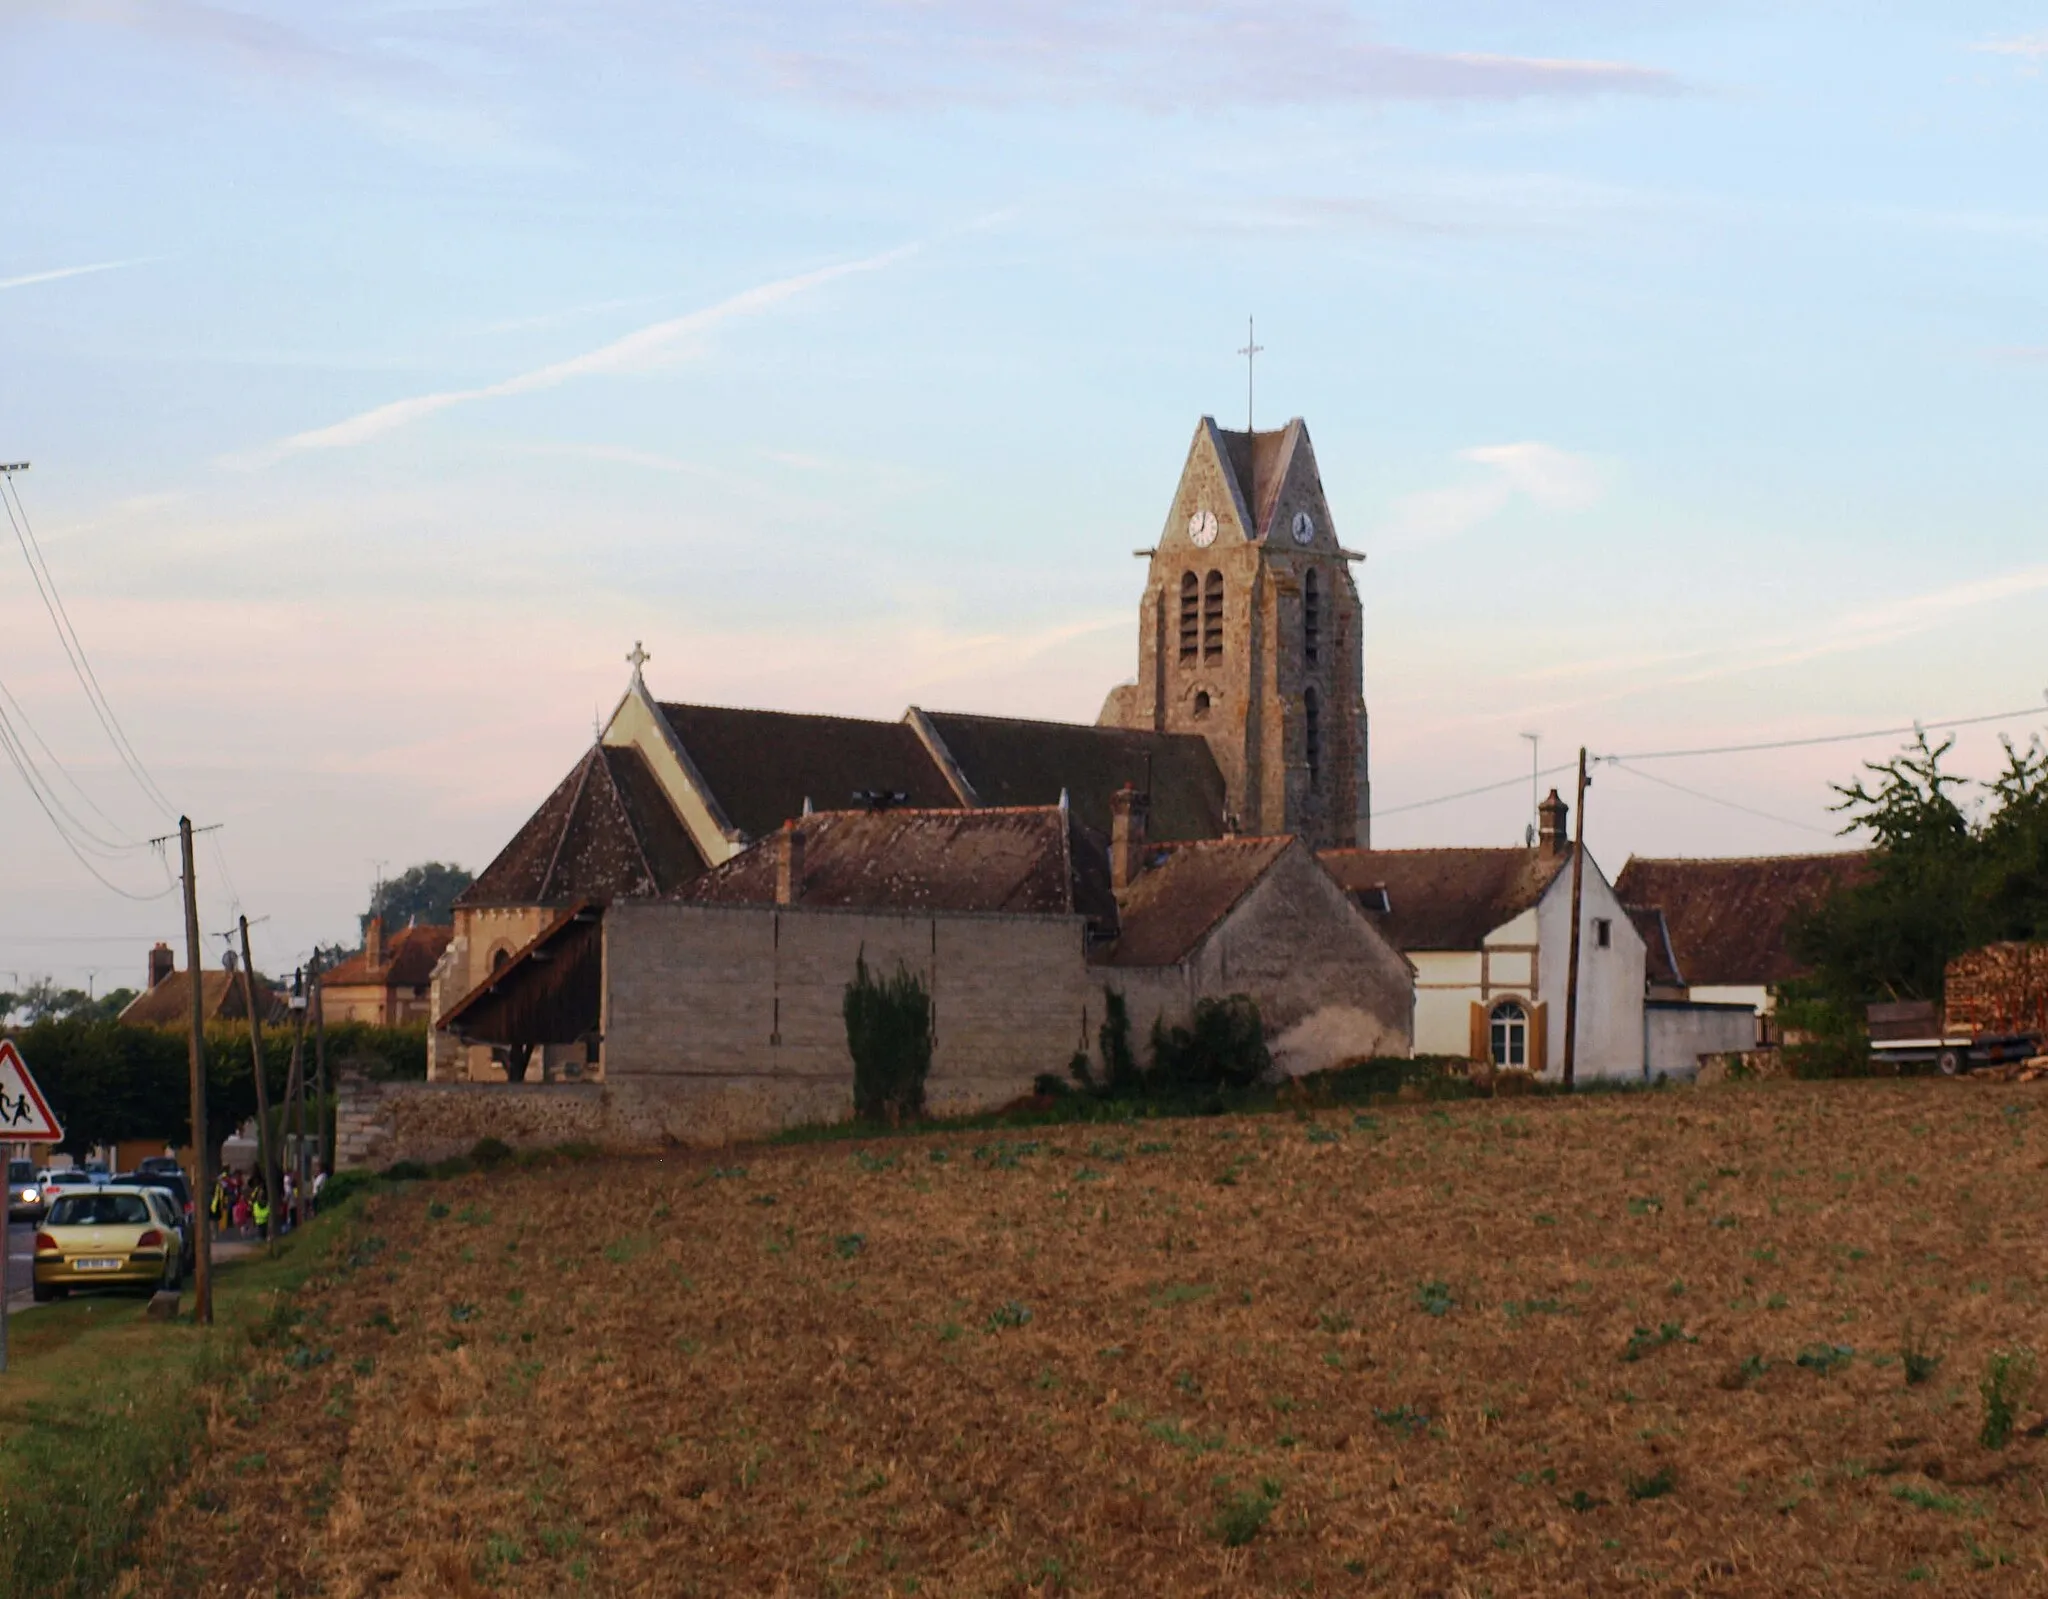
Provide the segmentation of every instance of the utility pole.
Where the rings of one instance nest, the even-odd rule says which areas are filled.
[[[188,817],[179,819],[191,1008],[189,1050],[191,1140],[193,1153],[196,1242],[195,1320],[210,1327],[213,1319],[211,1271],[211,1189],[208,1157],[210,1148],[207,1129],[202,961],[194,870],[193,827]]]
[[[1568,1092],[1575,1084],[1578,1000],[1580,976],[1581,929],[1586,793],[1589,781],[1587,750],[1581,746],[1578,762],[1576,814],[1572,864],[1571,909],[1565,1026],[1563,1082]]]
[[[289,1164],[294,1174],[296,1215],[292,1218],[295,1226],[303,1217],[306,1191],[305,1120],[303,1062],[306,1022],[304,976],[302,969],[294,974],[291,1004],[294,1033],[286,1096],[286,1117],[294,1143]]]
[[[331,1178],[334,1165],[333,1122],[328,1101],[329,1083],[324,1041],[324,1002],[320,956],[316,949],[311,964],[310,1002],[313,1014],[318,1091],[316,1112],[320,1123],[321,1172]]]
[[[250,1032],[251,1052],[257,1099],[259,1160],[263,1171],[263,1188],[268,1213],[265,1224],[266,1242],[275,1242],[279,1197],[279,1171],[275,1161],[269,1118],[269,1106],[262,1047],[261,1022],[257,1009],[246,914],[239,918],[243,991]]]

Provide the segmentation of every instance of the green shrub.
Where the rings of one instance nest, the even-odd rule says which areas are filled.
[[[509,1145],[494,1136],[487,1135],[476,1142],[469,1153],[469,1159],[478,1167],[486,1171],[493,1170],[514,1158],[514,1151]]]
[[[1279,1483],[1271,1478],[1262,1480],[1256,1491],[1240,1491],[1222,1506],[1213,1525],[1214,1534],[1228,1547],[1241,1547],[1254,1539],[1279,1503],[1282,1491]]]
[[[855,977],[845,990],[843,1007],[849,1050],[854,1063],[854,1095],[856,1117],[897,1125],[922,1113],[932,1054],[932,1005],[924,982],[900,962],[895,976],[875,979],[865,964],[864,952],[857,956]]]
[[[1222,998],[1207,998],[1197,1001],[1189,1026],[1168,1028],[1161,1019],[1155,1023],[1152,1036],[1153,1074],[1163,1085],[1183,1089],[1247,1088],[1264,1077],[1271,1068],[1271,1056],[1264,1038],[1262,1021],[1255,1001],[1241,994]]]
[[[2035,1357],[2031,1348],[1995,1351],[1988,1359],[1979,1386],[1983,1417],[1979,1438],[1983,1447],[1994,1450],[2003,1449],[2010,1440],[2021,1408],[2025,1402],[2035,1377]]]

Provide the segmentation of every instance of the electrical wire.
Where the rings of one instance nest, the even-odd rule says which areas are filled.
[[[0,712],[0,743],[35,800],[75,858],[106,888],[127,899],[145,902],[161,899],[178,890],[175,879],[163,889],[151,894],[136,893],[121,886],[103,874],[72,837],[49,802],[35,776],[10,722]]]
[[[1825,836],[1838,836],[1831,830],[1775,814],[1630,767],[1618,757],[1600,757],[1602,763],[1632,776],[1687,795],[1776,823]]]
[[[1429,807],[1479,795],[1519,786],[1525,782],[1536,781],[1576,769],[1576,761],[1544,769],[1537,772],[1432,798],[1374,810],[1372,814],[1376,818]]]
[[[120,825],[106,814],[78,782],[36,729],[18,700],[0,679],[0,701],[4,701],[6,709],[0,716],[10,712],[16,737],[26,755],[27,745],[20,732],[25,731],[82,801],[117,831]],[[103,838],[57,798],[55,789],[37,768],[37,775],[52,802],[96,852],[109,859],[145,849],[146,845],[139,841],[119,841]]]
[[[0,504],[6,505],[8,517],[50,619],[76,676],[117,755],[146,797],[168,816],[178,812],[151,777],[134,750],[106,698],[49,571],[11,473],[0,473]]]
[[[2048,710],[2036,706],[2023,709],[1978,716],[1912,723],[1904,726],[1802,738],[1723,746],[1641,752],[1604,758],[1620,761],[1678,758],[1748,753],[1861,741],[1880,737],[1901,736],[1931,729],[1942,730],[2048,715]]]

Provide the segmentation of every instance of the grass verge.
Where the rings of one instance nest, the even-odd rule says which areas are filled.
[[[233,1378],[252,1352],[252,1336],[320,1263],[345,1224],[343,1208],[334,1209],[262,1255],[215,1268],[213,1328],[202,1328],[191,1320],[192,1294],[176,1323],[149,1322],[142,1298],[80,1297],[37,1308],[10,1320],[10,1365],[0,1382],[0,1593],[20,1596],[93,1594],[108,1586],[168,1484],[183,1470],[204,1430],[210,1391]]]

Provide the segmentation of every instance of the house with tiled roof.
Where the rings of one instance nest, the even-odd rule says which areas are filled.
[[[148,954],[148,986],[124,1007],[118,1018],[122,1024],[180,1029],[189,1028],[191,1017],[191,991],[188,971],[177,970],[171,945],[159,941]],[[201,1021],[245,1021],[247,1014],[240,974],[233,969],[201,969]],[[257,994],[265,1023],[282,1022],[288,1014],[286,997],[259,976]]]
[[[1321,862],[1366,907],[1381,932],[1412,961],[1416,972],[1415,1050],[1559,1076],[1563,1070],[1572,924],[1572,844],[1567,829],[1568,807],[1554,789],[1539,808],[1538,838],[1532,847],[1324,851]],[[1581,872],[1580,959],[1575,1075],[1579,1078],[1640,1079],[1645,1073],[1645,938],[1590,853]]]
[[[364,947],[321,974],[317,995],[322,1019],[328,1022],[359,1021],[381,1026],[407,1026],[433,1020],[430,991],[434,970],[453,937],[453,927],[410,925],[387,936],[381,916],[372,915],[364,923]]]

